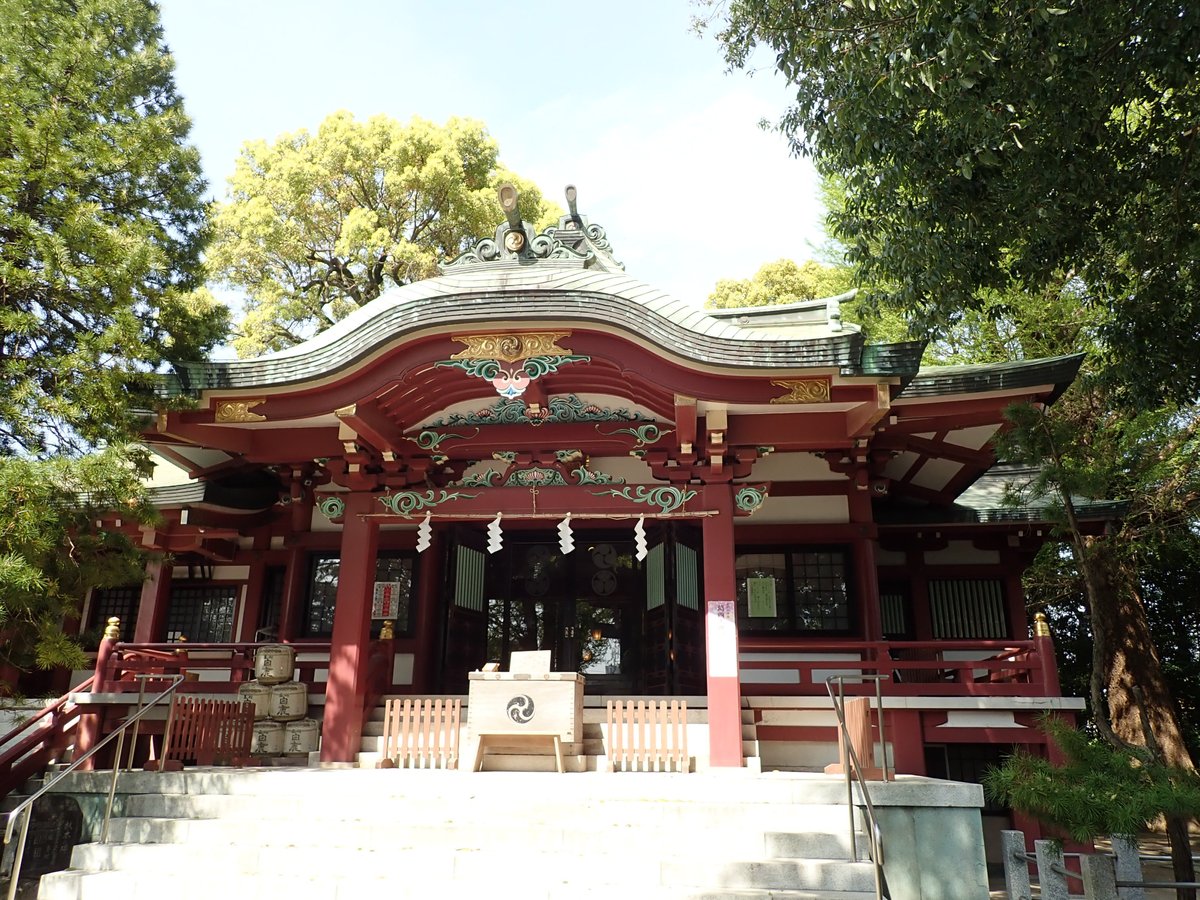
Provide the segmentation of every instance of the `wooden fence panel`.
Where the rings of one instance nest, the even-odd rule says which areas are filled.
[[[610,771],[691,771],[687,745],[687,701],[639,701],[607,701],[607,716],[608,763]]]
[[[388,700],[385,706],[383,759],[376,765],[380,768],[434,768],[457,769],[459,757],[459,735],[461,719],[461,700],[394,698]]]

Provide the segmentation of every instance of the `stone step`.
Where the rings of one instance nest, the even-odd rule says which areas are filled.
[[[359,872],[404,871],[408,877],[480,882],[509,868],[517,857],[523,870],[535,874],[537,883],[572,883],[670,886],[694,888],[867,890],[874,884],[871,864],[826,859],[729,861],[717,855],[694,853],[682,857],[662,854],[653,842],[642,841],[641,852],[592,844],[547,850],[529,844],[516,858],[511,847],[470,848],[438,844],[401,847],[374,840],[361,846],[303,845],[257,845],[250,839],[219,849],[220,868],[223,873],[257,877],[285,877],[308,872]],[[90,872],[135,871],[141,876],[168,875],[182,882],[207,877],[218,851],[197,854],[194,847],[179,844],[90,843],[74,848],[71,869]]]
[[[627,897],[631,900],[755,900],[759,898],[869,900],[875,871],[867,862],[852,861],[844,781],[834,776],[790,774],[751,775],[743,770],[711,770],[703,774],[554,774],[344,769],[191,769],[178,773],[126,773],[118,783],[120,817],[112,825],[113,844],[78,847],[72,870],[44,879],[44,900],[126,900],[257,895],[332,898],[419,897],[542,900]],[[900,834],[888,859],[900,881],[942,859],[938,878],[957,888],[940,896],[975,900],[973,867],[983,870],[969,839],[969,818],[953,808],[974,809],[976,788],[925,779],[904,779],[872,790],[889,834]],[[77,773],[61,785],[77,793],[102,795],[110,783],[107,773]],[[858,836],[858,855],[865,856],[865,842]]]
[[[385,828],[391,822],[434,823],[467,819],[490,823],[512,820],[513,810],[519,808],[521,828],[585,821],[594,826],[633,826],[664,831],[714,829],[721,832],[736,828],[756,829],[760,835],[767,831],[786,832],[802,830],[836,835],[849,829],[845,808],[792,806],[761,809],[730,803],[678,803],[623,801],[596,803],[553,803],[546,799],[531,799],[518,806],[507,800],[474,799],[470,803],[423,799],[336,806],[315,800],[296,800],[261,803],[254,798],[204,795],[140,795],[127,799],[124,810],[127,817],[214,819],[220,817],[241,832],[267,822],[288,822],[287,828],[338,827],[346,823],[370,822]]]
[[[190,847],[225,847],[245,843],[260,847],[338,847],[387,846],[401,849],[422,846],[449,846],[466,850],[537,847],[540,852],[569,850],[582,846],[603,847],[606,853],[650,850],[664,857],[706,856],[719,852],[727,855],[779,857],[775,850],[782,847],[790,857],[849,858],[849,839],[846,835],[814,832],[801,835],[764,834],[746,828],[724,829],[705,827],[658,829],[652,847],[647,848],[645,821],[577,822],[562,818],[538,820],[523,818],[519,828],[500,829],[472,813],[459,818],[395,821],[366,820],[316,821],[277,819],[246,822],[231,818],[197,819],[154,817],[113,818],[110,827],[110,841],[116,844],[185,844]]]
[[[218,794],[232,798],[249,797],[348,802],[409,802],[421,798],[495,798],[519,801],[546,794],[547,776],[533,773],[474,774],[462,771],[422,770],[379,770],[304,768],[193,768],[181,772],[151,773],[137,771],[120,774],[117,789],[120,795],[195,795]],[[590,774],[553,780],[553,798],[559,801],[633,801],[652,804],[664,801],[718,803],[742,806],[769,805],[823,806],[845,804],[845,784],[840,777],[820,774],[774,773],[754,775],[742,769],[712,770],[704,776],[665,774],[644,777],[637,774]],[[71,793],[107,793],[111,779],[109,772],[75,772],[60,781],[55,791]],[[886,784],[887,802],[892,805],[925,805],[917,802],[929,789],[925,780],[911,779]]]
[[[870,863],[831,859],[765,860],[718,862],[699,870],[689,861],[665,860],[661,872],[665,884],[684,884],[699,887],[711,886],[719,888],[780,890],[811,889],[850,891],[866,891],[874,889],[874,871]]]
[[[164,896],[177,900],[210,900],[214,897],[290,897],[299,900],[364,900],[369,897],[405,900],[479,900],[612,900],[621,886],[591,880],[590,869],[581,881],[546,885],[514,873],[510,864],[488,873],[480,880],[413,879],[408,873],[299,876],[222,876],[214,874],[192,881],[167,875],[150,876],[120,871],[85,873],[70,871],[44,876],[39,900],[161,900]],[[735,900],[739,898],[787,898],[791,900],[859,900],[873,895],[835,891],[767,891],[695,890],[689,887],[642,884],[624,895],[639,900]]]

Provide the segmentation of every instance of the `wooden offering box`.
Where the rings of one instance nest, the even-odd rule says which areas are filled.
[[[469,676],[468,725],[472,736],[488,735],[497,737],[539,734],[544,735],[557,734],[563,744],[581,743],[583,739],[583,700],[584,676],[577,673],[550,673],[534,674],[503,672],[470,672]]]

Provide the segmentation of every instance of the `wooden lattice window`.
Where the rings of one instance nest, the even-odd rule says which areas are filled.
[[[166,619],[166,641],[185,639],[191,643],[231,642],[238,595],[240,587],[236,585],[204,585],[196,586],[173,584]]]
[[[808,549],[800,551],[741,552],[735,559],[739,627],[743,632],[804,633],[847,633],[853,625],[849,580],[849,554],[841,549]]]
[[[141,585],[108,588],[99,588],[92,590],[86,626],[87,630],[104,628],[108,619],[114,616],[120,618],[122,635],[132,635],[135,629],[141,594]]]
[[[1003,583],[998,579],[934,579],[929,582],[929,603],[934,637],[949,639],[1002,639],[1008,637]]]
[[[321,552],[310,557],[308,588],[302,634],[306,637],[328,637],[332,635],[340,565],[339,556]],[[398,636],[410,635],[412,627],[412,602],[414,587],[414,554],[407,551],[381,551],[377,558],[375,581],[400,584],[394,615],[394,634]],[[372,635],[378,634],[382,621],[372,622]],[[482,606],[482,580],[479,580],[479,601]],[[479,575],[482,579],[482,553],[480,559]]]

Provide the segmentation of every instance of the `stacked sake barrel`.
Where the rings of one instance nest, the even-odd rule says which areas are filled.
[[[239,699],[255,704],[252,753],[263,756],[279,756],[285,754],[304,754],[318,749],[319,723],[307,716],[307,688],[304,683],[294,680],[295,666],[295,651],[291,645],[271,644],[257,648],[255,656],[255,678],[239,687]]]

